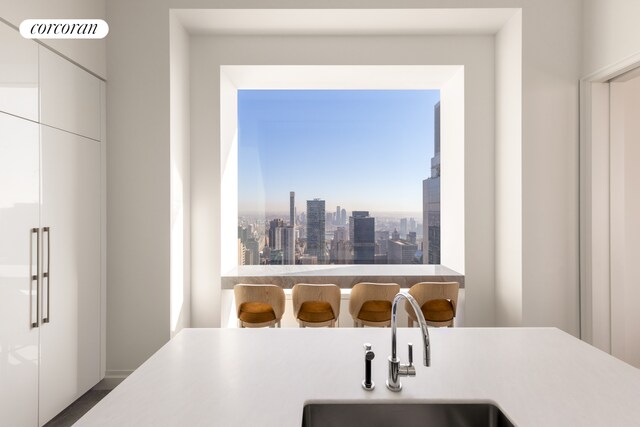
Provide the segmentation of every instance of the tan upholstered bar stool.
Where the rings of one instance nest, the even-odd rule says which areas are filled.
[[[339,316],[341,295],[339,287],[333,284],[296,284],[292,289],[292,298],[294,313],[300,327],[318,327],[325,326],[334,327]]]
[[[431,326],[444,326],[453,327],[454,319],[456,314],[459,286],[459,282],[424,282],[413,285],[408,292],[416,299],[421,308],[427,324]],[[408,324],[411,328],[417,320],[413,309],[406,302],[405,306],[408,316]]]
[[[268,284],[239,284],[234,286],[234,292],[239,328],[250,327],[280,327],[280,323],[285,310],[285,295],[283,289],[279,286]]]
[[[390,326],[391,318],[391,308],[393,299],[400,290],[400,285],[393,283],[379,283],[361,282],[352,287],[349,304],[349,310],[354,322],[354,327],[373,326]]]

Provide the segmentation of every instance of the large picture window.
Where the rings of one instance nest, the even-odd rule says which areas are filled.
[[[274,264],[395,264],[440,263],[440,92],[436,90],[238,90],[238,265]]]

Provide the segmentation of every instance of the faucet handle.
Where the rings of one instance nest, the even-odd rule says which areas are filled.
[[[371,348],[372,348],[371,343],[364,343],[365,355],[365,378],[362,382],[362,386],[365,390],[370,391],[375,388],[375,384],[372,380],[372,369],[371,362],[375,357],[375,355]]]
[[[409,366],[412,366],[413,364],[413,345],[412,343],[408,343],[408,358]]]

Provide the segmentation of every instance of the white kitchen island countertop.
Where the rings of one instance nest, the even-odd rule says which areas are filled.
[[[406,344],[413,341],[417,375],[412,378],[402,378],[403,390],[397,394],[386,389],[387,359],[390,353],[390,329],[366,328],[307,329],[184,329],[84,416],[75,426],[249,426],[300,427],[305,402],[357,402],[390,401],[407,403],[430,402],[490,402],[496,404],[517,426],[640,426],[640,371],[555,328],[430,328],[432,367],[422,367],[422,349],[419,329],[398,328],[398,352],[402,363],[406,362]],[[363,342],[370,342],[376,355],[372,363],[376,389],[368,393],[361,386],[364,369]]]

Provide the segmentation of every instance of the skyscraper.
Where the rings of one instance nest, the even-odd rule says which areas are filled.
[[[338,227],[334,232],[333,239],[331,243],[330,260],[332,263],[339,264],[351,264],[353,256],[352,251],[352,243],[347,239],[349,238],[347,230],[343,227]]]
[[[417,245],[409,242],[405,240],[390,240],[388,244],[388,264],[411,264],[413,261],[417,251]]]
[[[248,229],[246,227],[238,226],[238,237],[241,241],[244,245],[249,237]]]
[[[347,241],[349,238],[348,234],[344,227],[338,227],[334,232],[334,240],[337,241]]]
[[[336,207],[335,220],[334,224],[337,226],[341,225],[341,209],[339,205]]]
[[[423,181],[423,264],[440,264],[440,167],[440,101],[434,107],[434,155],[431,160],[431,176]]]
[[[389,230],[385,230],[381,231],[375,231],[376,249],[376,254],[381,254],[386,255],[388,251],[388,243],[390,235]]]
[[[407,218],[402,218],[400,221],[400,235],[402,238],[406,238],[408,230],[408,222]]]
[[[241,240],[242,239],[238,239],[238,265],[245,265],[245,247]]]
[[[345,219],[347,218],[346,213],[346,209],[343,208],[341,211],[341,214],[340,225],[346,225],[347,220]]]
[[[283,227],[285,222],[281,219],[275,219],[270,221],[269,225],[268,236],[268,242],[269,246],[272,250],[277,248],[276,243],[276,229],[279,227]]]
[[[350,239],[353,245],[353,264],[373,264],[375,252],[375,218],[369,216],[369,211],[353,211],[352,215],[349,219],[349,229]]]
[[[282,239],[283,264],[288,265],[295,264],[295,230],[293,226],[287,226],[280,228],[282,234],[281,241]]]
[[[284,241],[284,227],[276,227],[275,230],[274,236],[275,240],[275,245],[274,243],[273,248],[277,250],[281,250],[283,249]]]
[[[291,191],[290,194],[290,218],[289,225],[291,226],[295,226],[295,192]]]
[[[318,263],[324,263],[325,259],[325,201],[320,199],[307,200],[307,212],[306,216],[307,226],[307,242],[306,253],[310,256],[316,256]]]
[[[245,252],[245,265],[260,265],[260,255],[259,244],[257,240],[253,238],[247,240]]]

